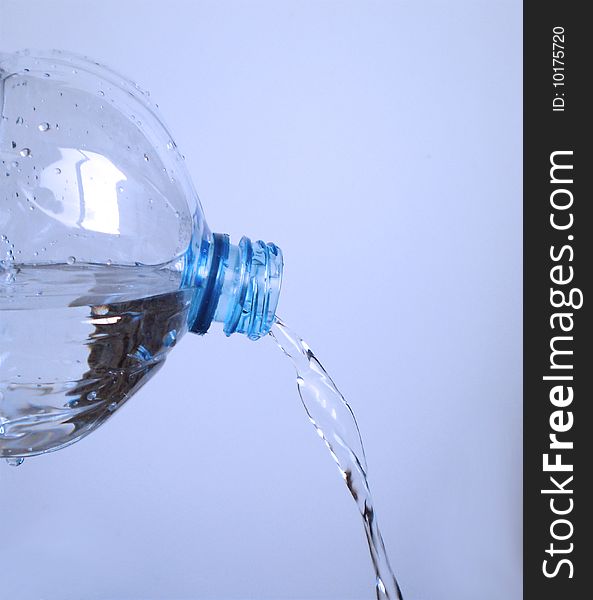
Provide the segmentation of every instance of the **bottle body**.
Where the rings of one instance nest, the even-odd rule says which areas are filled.
[[[0,55],[0,158],[3,171],[0,190],[0,457],[17,458],[47,452],[73,443],[103,423],[159,369],[167,355],[188,330],[204,334],[214,320],[221,321],[227,334],[239,331],[255,339],[268,332],[274,316],[282,268],[282,257],[275,245],[245,240],[233,247],[226,236],[211,233],[177,147],[144,92],[120,76],[88,60],[54,51],[43,54]]]

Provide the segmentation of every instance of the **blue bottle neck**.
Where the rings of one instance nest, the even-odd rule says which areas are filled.
[[[195,306],[190,317],[190,330],[195,333],[205,334],[213,321],[222,323],[224,332],[228,336],[235,332],[242,333],[255,340],[267,334],[273,324],[280,290],[283,265],[282,252],[275,244],[259,241],[253,242],[244,236],[238,245],[231,245],[227,234],[213,234],[211,239],[203,242],[199,255],[192,260],[191,272],[189,284],[197,288]]]

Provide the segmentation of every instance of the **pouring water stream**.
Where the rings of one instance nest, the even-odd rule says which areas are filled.
[[[374,510],[373,501],[367,478],[367,464],[361,436],[354,413],[346,400],[322,365],[306,342],[284,324],[280,319],[276,318],[270,333],[276,343],[293,364],[296,370],[298,392],[309,419],[324,442],[337,465],[350,493],[354,499],[362,517],[376,579],[376,596],[378,600],[404,600],[390,564]]]

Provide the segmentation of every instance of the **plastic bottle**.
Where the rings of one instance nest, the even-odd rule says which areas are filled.
[[[139,87],[95,62],[58,51],[0,54],[0,456],[11,460],[55,450],[75,442],[104,422],[161,366],[166,355],[187,330],[203,335],[214,322],[220,322],[227,336],[237,331],[255,340],[268,333],[274,321],[282,273],[282,255],[277,246],[243,238],[232,246],[227,235],[211,233],[178,149],[147,95]]]

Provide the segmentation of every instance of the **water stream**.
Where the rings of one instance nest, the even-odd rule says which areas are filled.
[[[287,327],[281,320],[277,319],[270,333],[279,347],[292,362],[297,372],[297,388],[304,407],[311,422],[326,445],[356,503],[362,517],[376,579],[376,596],[378,600],[403,600],[402,594],[389,562],[382,536],[377,521],[367,477],[367,466],[363,444],[355,416],[348,403],[320,362],[305,341]]]

